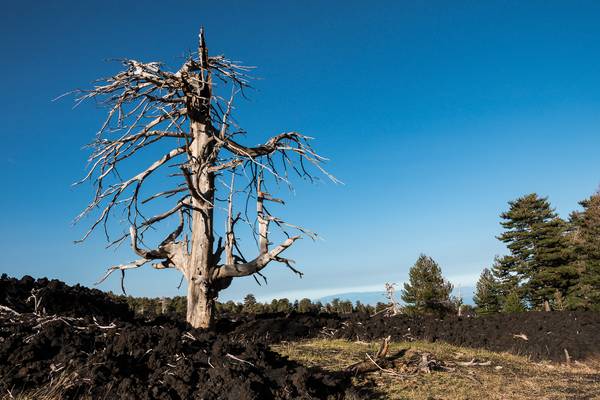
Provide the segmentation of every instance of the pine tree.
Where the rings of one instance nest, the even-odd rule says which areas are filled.
[[[499,259],[495,272],[505,287],[513,287],[511,292],[534,307],[541,307],[545,301],[552,302],[557,291],[564,297],[570,292],[577,279],[577,273],[572,262],[569,241],[566,234],[568,226],[554,211],[546,198],[540,198],[534,193],[509,202],[509,210],[500,215],[503,220],[501,224],[506,230],[497,238],[507,244],[510,254]]]
[[[280,299],[277,304],[277,308],[276,312],[287,313],[291,312],[292,310],[292,305],[289,300],[290,299],[284,298]]]
[[[316,312],[322,312],[324,308],[324,307],[321,301],[318,301],[314,303],[314,308]]]
[[[388,305],[382,302],[377,302],[375,308],[375,312],[380,312],[388,308]]]
[[[509,293],[503,303],[502,308],[502,312],[507,313],[511,313],[522,312],[526,310],[525,306],[523,304],[522,300],[517,292],[518,291],[514,291]]]
[[[352,313],[353,309],[353,307],[352,302],[348,300],[345,300],[340,302],[340,313]]]
[[[329,310],[330,308],[330,312],[339,313],[340,311],[340,300],[339,298],[334,298],[328,305]]]
[[[405,283],[401,295],[402,300],[407,304],[406,309],[410,312],[442,315],[452,311],[452,301],[450,297],[453,287],[453,285],[445,280],[442,275],[441,270],[437,263],[431,258],[422,254],[409,272],[409,282]]]
[[[565,298],[573,289],[578,280],[578,274],[572,259],[572,251],[567,234],[568,226],[565,221],[557,217],[545,224],[540,224],[535,231],[537,238],[537,244],[534,255],[537,264],[528,282],[528,286],[533,304],[541,304],[545,301],[551,302],[556,309],[555,298]]]
[[[311,301],[311,300],[307,298],[304,298],[299,301],[298,306],[298,312],[303,313],[311,312],[313,310],[314,306]]]
[[[489,269],[485,268],[481,274],[476,286],[476,292],[474,297],[474,301],[477,306],[477,313],[482,314],[487,314],[499,312],[501,309],[502,298],[500,284],[493,274]]]
[[[570,218],[573,229],[572,240],[576,256],[576,264],[581,273],[580,278],[574,289],[567,298],[567,302],[571,308],[585,308],[600,311],[600,192],[597,192],[589,198],[580,202],[584,210],[572,213]]]
[[[367,313],[367,308],[360,300],[356,300],[354,308],[356,313],[364,314]]]
[[[248,294],[244,297],[243,304],[243,311],[246,313],[256,313],[257,303],[255,296],[252,294]]]
[[[519,287],[522,277],[515,273],[515,269],[516,259],[511,256],[501,256],[503,257],[496,256],[491,270],[492,275],[498,286],[498,292],[501,302],[512,292],[520,293],[520,287]]]

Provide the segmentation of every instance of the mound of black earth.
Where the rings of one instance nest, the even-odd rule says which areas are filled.
[[[235,317],[223,318],[219,320],[218,324],[229,325],[225,328],[229,331],[229,336],[243,342],[251,342],[274,343],[296,341],[303,339],[333,336],[330,332],[336,332],[343,328],[349,317],[331,313],[266,313],[257,315],[251,314],[239,315]],[[358,319],[362,319],[369,316],[359,316]]]
[[[132,399],[324,399],[358,398],[356,394],[350,395],[351,386],[349,376],[328,374],[319,369],[305,367],[273,352],[262,343],[241,343],[213,332],[191,329],[185,324],[161,319],[150,322],[114,322],[108,325],[102,325],[83,318],[60,316],[43,316],[30,313],[18,314],[5,309],[0,311],[0,391],[15,395],[54,386],[61,399],[95,399],[99,398]]]
[[[461,346],[511,352],[538,360],[547,359],[557,361],[584,360],[600,354],[600,313],[582,311],[574,312],[534,312],[463,318],[455,317],[440,318],[402,315],[391,317],[356,314],[342,315],[321,313],[309,314],[272,314],[227,316],[219,319],[211,331],[192,329],[183,321],[161,317],[151,320],[136,318],[125,304],[98,290],[68,285],[56,280],[25,278],[15,279],[3,275],[0,279],[0,392],[13,394],[60,383],[62,398],[176,399],[199,398],[209,399],[344,398],[350,385],[349,377],[307,368],[268,350],[268,344],[319,337],[366,341],[375,341],[390,336],[394,341],[413,340],[442,341]]]
[[[509,314],[496,314],[477,317],[458,317],[454,316],[441,319],[430,317],[413,317],[402,315],[387,318],[378,316],[365,320],[350,318],[340,325],[340,329],[335,332],[335,336],[350,339],[372,340],[376,338],[391,336],[393,340],[411,340],[442,341],[460,346],[508,352],[529,357],[535,360],[567,361],[567,359],[582,360],[600,355],[600,313],[587,311],[555,311],[551,312],[529,312]]]
[[[292,341],[307,337],[341,338],[354,341],[370,341],[379,340],[389,336],[395,341],[410,341],[414,340],[441,341],[460,346],[508,352],[529,357],[535,360],[567,361],[567,356],[572,360],[582,360],[600,355],[600,313],[585,311],[555,311],[551,312],[530,312],[510,314],[497,314],[475,317],[460,317],[450,316],[442,319],[433,317],[401,315],[390,317],[379,315],[372,317],[362,314],[337,315],[333,314],[280,314],[249,316],[235,326],[230,334],[243,340],[269,342]]]
[[[79,285],[71,286],[57,280],[49,280],[45,278],[35,279],[30,276],[25,276],[20,279],[10,278],[4,273],[0,278],[0,304],[8,307],[20,313],[36,312],[49,315],[64,315],[72,317],[93,317],[100,321],[104,322],[117,319],[130,321],[133,317],[133,313],[126,303],[117,301],[100,290],[87,288]]]

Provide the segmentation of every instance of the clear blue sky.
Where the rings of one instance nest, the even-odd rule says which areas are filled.
[[[494,238],[500,231],[498,216],[509,200],[532,191],[547,196],[563,217],[577,207],[577,201],[595,192],[600,182],[600,3],[592,1],[438,2],[277,1],[165,2],[113,1],[5,2],[0,18],[2,95],[0,99],[1,118],[0,194],[0,271],[13,275],[47,276],[91,286],[107,266],[134,258],[129,250],[105,250],[101,234],[82,245],[73,245],[85,226],[71,226],[72,219],[85,205],[92,193],[90,187],[73,188],[69,185],[83,175],[87,153],[80,148],[92,139],[103,113],[90,103],[72,111],[70,100],[51,102],[54,97],[73,88],[88,86],[93,79],[115,72],[117,66],[103,60],[127,56],[145,61],[163,60],[176,69],[184,54],[195,47],[198,28],[205,25],[210,50],[257,67],[258,82],[249,102],[239,105],[238,121],[248,130],[251,145],[268,135],[292,129],[317,137],[315,146],[332,160],[329,168],[345,185],[299,183],[296,194],[283,193],[289,204],[287,217],[319,232],[326,240],[316,243],[304,240],[288,253],[307,275],[300,280],[278,264],[266,269],[270,284],[259,288],[251,278],[238,280],[221,297],[238,299],[250,291],[262,298],[273,296],[309,296],[381,288],[385,281],[401,282],[421,251],[435,258],[453,281],[467,285],[505,248]],[[146,269],[128,274],[127,286],[132,294],[156,296],[177,294],[178,273]],[[117,277],[100,288],[117,291]]]

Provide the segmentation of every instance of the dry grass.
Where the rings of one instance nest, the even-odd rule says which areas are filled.
[[[58,373],[50,383],[41,387],[22,393],[14,394],[10,392],[0,394],[0,400],[63,400],[65,397],[65,391],[72,387],[73,383],[79,378],[75,372],[61,371],[63,372]],[[81,400],[97,400],[83,393],[81,393],[75,396]],[[108,396],[98,399],[99,400],[108,400]],[[73,394],[69,397],[73,398]]]
[[[532,362],[526,358],[504,353],[496,353],[484,350],[467,349],[442,343],[411,342],[409,343],[392,343],[390,347],[391,354],[402,349],[410,348],[431,353],[436,360],[448,362],[478,360],[491,362],[490,366],[457,367],[455,371],[413,375],[406,378],[398,378],[381,372],[370,373],[363,377],[354,378],[354,384],[358,387],[372,387],[381,398],[398,399],[547,399],[600,399],[600,369],[597,363],[572,363],[568,365]],[[351,364],[365,359],[365,353],[374,354],[377,350],[379,343],[350,342],[343,340],[327,340],[320,339],[272,346],[274,350],[306,365],[319,366],[331,371],[339,371]]]
[[[572,363],[570,365],[532,362],[526,358],[505,353],[496,353],[484,350],[462,348],[442,343],[414,342],[403,342],[390,344],[390,354],[406,348],[430,353],[436,360],[446,362],[478,360],[491,362],[491,366],[456,367],[455,371],[423,373],[402,378],[379,372],[369,374],[354,378],[354,384],[358,389],[367,387],[376,392],[373,398],[392,399],[512,399],[516,400],[535,399],[600,399],[600,362]],[[331,371],[340,371],[352,364],[364,360],[366,353],[374,354],[379,347],[379,343],[352,342],[341,340],[316,339],[307,341],[279,344],[271,347],[276,351],[309,366],[319,366]],[[60,375],[48,386],[23,394],[12,397],[8,394],[0,394],[0,399],[37,400],[61,400],[63,390],[71,384],[73,376],[65,373]]]

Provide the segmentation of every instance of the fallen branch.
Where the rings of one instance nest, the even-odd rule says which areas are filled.
[[[404,378],[404,376],[398,373],[392,369],[385,368],[385,369],[378,365],[376,361],[367,353],[366,356],[379,370],[389,375],[401,378]]]
[[[567,349],[565,347],[564,351],[567,365],[568,364],[571,362],[571,358],[569,353]]]
[[[395,367],[393,361],[405,355],[406,349],[401,350],[395,354],[388,357],[389,347],[391,336],[389,336],[382,341],[379,349],[374,358],[367,353],[366,356],[366,360],[352,364],[345,369],[356,374],[362,374],[379,370],[389,370],[393,372],[391,368]]]
[[[19,316],[17,315],[21,315],[20,313],[6,306],[0,305],[0,310],[3,311],[11,312],[13,314]]]
[[[226,357],[228,357],[239,362],[241,362],[249,365],[253,367],[255,367],[255,365],[250,362],[247,361],[239,358],[227,352]]]
[[[456,365],[468,367],[471,366],[489,366],[491,365],[491,361],[481,362],[476,362],[475,359],[470,360],[472,361],[466,362],[458,362],[460,361],[455,362]]]
[[[113,329],[117,327],[115,323],[113,322],[112,322],[108,325],[99,325],[95,317],[93,318],[94,324],[95,326],[100,329]]]

